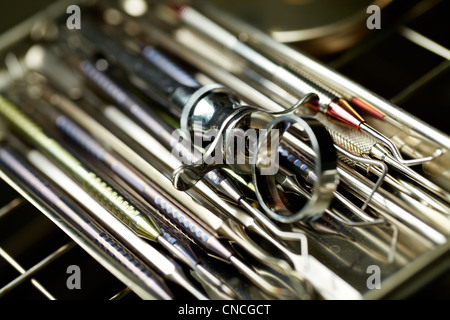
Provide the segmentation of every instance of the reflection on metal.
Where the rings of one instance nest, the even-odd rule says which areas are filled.
[[[402,18],[416,19],[446,2],[422,1],[411,10],[396,1],[348,2],[335,10],[327,10],[336,1],[231,2],[195,0],[177,7],[162,0],[83,1],[83,30],[69,30],[55,21],[57,5],[8,33],[4,40],[0,110],[0,177],[24,198],[13,196],[0,210],[1,255],[9,277],[0,289],[0,296],[17,294],[29,279],[39,296],[54,300],[61,295],[35,273],[49,269],[71,254],[68,249],[78,245],[118,280],[117,292],[105,294],[108,299],[174,299],[186,297],[200,299],[379,299],[421,284],[415,276],[434,273],[433,267],[450,249],[450,137],[393,104],[408,101],[448,70],[449,49],[414,29],[414,24],[383,25],[378,37],[359,46],[354,45],[370,33],[365,24],[369,5],[381,6],[383,17],[403,7]],[[354,46],[354,50],[333,61],[341,68],[393,35],[445,61],[401,90],[390,102],[295,48],[304,45],[317,54],[335,53]],[[29,268],[22,257],[28,247],[18,248],[42,231],[33,220],[21,222],[25,230],[17,234],[5,224],[22,220],[27,200],[73,241],[59,249]],[[243,139],[239,154],[233,153],[236,140],[230,130],[266,130],[268,138],[278,129],[283,134],[276,138],[280,148],[252,147],[251,141]],[[189,146],[173,139],[172,130],[181,126],[186,137],[199,138],[214,129],[226,139],[189,140]],[[379,289],[368,287],[368,265],[380,270]],[[259,175],[268,159],[278,159],[277,174]],[[250,163],[218,163],[229,155],[254,161]],[[216,8],[215,3],[230,9],[226,12]],[[243,21],[247,14],[260,19]],[[265,9],[277,20],[268,20]],[[39,20],[48,13],[48,21]]]

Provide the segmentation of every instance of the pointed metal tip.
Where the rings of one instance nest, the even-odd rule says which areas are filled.
[[[135,220],[135,225],[134,225],[136,233],[140,236],[151,241],[156,242],[158,237],[162,234],[161,233],[158,227],[152,218],[141,213],[141,214],[136,217]]]
[[[326,110],[326,114],[331,118],[338,121],[343,124],[352,128],[359,130],[361,125],[366,122],[347,101],[343,99],[339,98],[331,101]]]

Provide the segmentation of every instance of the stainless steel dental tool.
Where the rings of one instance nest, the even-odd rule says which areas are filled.
[[[158,175],[147,162],[140,160],[139,156],[127,148],[105,129],[101,129],[99,125],[84,112],[74,104],[64,100],[55,94],[51,94],[46,98],[85,128],[107,147],[123,156],[149,178],[159,184],[163,181],[156,179]],[[293,241],[302,240],[302,245],[301,255],[305,257],[292,253],[270,237],[263,236],[284,253],[292,263],[297,271],[311,279],[321,294],[326,290],[326,281],[318,281],[317,275],[313,277],[310,273],[315,266],[321,269],[322,279],[331,279],[338,284],[336,289],[341,295],[354,297],[351,289],[346,286],[334,275],[321,266],[312,256],[306,257],[307,250],[303,247],[307,244],[302,239],[302,234],[282,231],[266,221],[265,226],[269,226],[274,234],[282,239]],[[150,152],[165,160],[165,166],[173,166],[171,170],[177,167],[168,151],[162,152],[155,140],[133,122],[113,107],[109,106],[104,109],[105,116],[137,141]],[[262,229],[256,225],[252,218],[244,215],[232,207],[216,199],[215,204],[222,208],[247,228],[258,233],[264,234]],[[276,267],[268,256],[257,254],[253,248],[247,245],[245,240],[240,240],[230,234],[231,238],[238,244],[242,244],[251,254],[255,254],[258,259],[271,266]],[[196,206],[193,210],[203,222],[217,230],[217,220],[212,221],[210,215],[206,215]],[[199,190],[204,198],[215,199],[203,184],[199,183],[193,188]],[[259,216],[258,221],[266,218],[248,203],[245,207],[247,211]],[[39,54],[43,61],[52,61],[53,70],[59,66],[54,60],[46,58]],[[76,87],[87,95],[89,90],[78,83]],[[38,50],[30,50],[28,65],[32,65],[32,53],[38,53]],[[186,198],[177,196],[182,194],[174,194],[184,203],[189,204]],[[33,67],[39,69],[45,66],[35,62]],[[287,269],[281,264],[282,260],[277,260],[278,266],[283,268],[286,273]],[[99,100],[94,104],[98,107],[104,103]],[[163,185],[166,191],[173,193],[168,186]],[[331,298],[332,293],[328,291],[327,296]],[[45,75],[52,70],[45,69]],[[245,205],[245,200],[239,202]],[[230,233],[227,230],[226,236]],[[308,264],[312,268],[307,268]]]
[[[403,172],[410,179],[424,188],[428,192],[430,192],[443,200],[435,199],[411,184],[402,182],[402,186],[407,186],[408,190],[407,192],[427,202],[446,214],[448,211],[445,204],[441,201],[447,201],[448,193],[442,188],[436,185],[421,175],[410,169],[406,166],[416,163],[420,163],[433,160],[441,155],[441,151],[438,149],[435,154],[429,157],[424,157],[415,162],[416,159],[412,159],[412,162],[404,161],[395,156],[391,154],[392,150],[388,150],[382,145],[377,143],[376,139],[372,139],[374,148],[366,154],[384,161],[394,168]],[[239,26],[244,26],[241,30],[253,30],[247,34],[252,40],[256,47],[263,46],[269,47],[274,41],[269,39],[269,37],[263,37],[262,33],[251,28],[246,29],[244,23],[240,23]],[[188,9],[190,17],[184,22],[195,27],[201,33],[205,33],[209,34],[211,28],[205,28],[204,17],[199,18],[199,15],[193,14]],[[331,129],[329,130],[333,137],[334,142],[339,145],[349,145],[346,143],[342,144],[343,140],[339,138],[340,131]],[[290,48],[282,51],[283,45],[277,44],[273,44],[271,47],[275,53],[291,52]],[[164,38],[162,43],[177,52],[180,48]],[[214,12],[214,17],[223,22],[227,19],[218,18],[217,13],[213,10],[209,12]],[[250,64],[255,64],[264,60],[250,59]],[[223,42],[224,37],[216,37],[216,42]],[[291,59],[302,56],[297,53],[291,55]],[[191,59],[190,57],[186,60],[195,62],[195,59]],[[405,189],[397,184],[398,189]],[[242,49],[245,46],[239,46],[244,52],[249,53]],[[363,154],[361,152],[357,152],[358,156]],[[234,44],[239,40],[235,39]],[[215,70],[211,73],[215,75]],[[327,122],[328,127],[331,123]],[[181,52],[180,55],[185,56]],[[245,38],[245,33],[242,37]],[[347,141],[352,141],[352,138]],[[228,26],[230,24],[224,23]],[[232,39],[230,37],[226,39]],[[300,61],[306,60],[306,58]],[[200,65],[196,63],[194,65]]]
[[[241,267],[245,264],[233,253],[231,249],[223,245],[214,234],[193,219],[183,210],[182,206],[176,204],[166,197],[154,187],[148,183],[141,177],[125,166],[121,159],[109,152],[79,127],[68,118],[63,115],[56,115],[57,126],[67,135],[73,140],[79,144],[86,150],[108,166],[111,170],[117,174],[142,196],[148,202],[161,214],[195,242],[219,257],[229,261],[240,271],[262,289],[275,296],[278,294],[282,296],[286,295],[283,290],[275,288],[255,273],[249,268]],[[188,264],[202,275],[211,278],[210,274],[205,275],[205,269],[200,266],[200,270],[189,262]],[[223,286],[226,293],[231,291],[224,285],[220,285],[219,290]],[[177,252],[173,246],[165,246],[173,251]],[[213,283],[220,283],[219,279],[215,279]]]
[[[97,194],[100,199],[105,203],[109,203],[118,216],[123,218],[126,223],[138,230],[143,226],[147,237],[151,234],[151,239],[169,247],[171,246],[164,237],[161,236],[160,231],[157,227],[153,228],[147,221],[154,222],[148,217],[139,212],[92,172],[85,167],[80,162],[58,143],[43,132],[42,128],[38,126],[11,102],[0,96],[0,114],[17,130],[36,145],[46,151],[88,189]],[[149,262],[160,272],[166,277],[186,288],[190,292],[199,299],[208,299],[188,281],[183,272],[158,251],[144,242],[141,242],[147,253],[146,256]],[[100,219],[112,220],[114,217],[105,209],[102,210],[98,209],[95,212]],[[79,193],[84,195],[84,205],[90,198],[87,192],[72,182],[72,189],[80,190]],[[62,184],[62,186],[69,184],[70,179],[65,179],[63,184],[61,177],[56,179],[53,175],[54,181]],[[54,167],[52,172],[60,172]],[[91,199],[91,209],[94,205]],[[101,208],[98,202],[96,207]],[[58,173],[57,176],[62,176]]]
[[[173,295],[160,277],[144,264],[130,249],[125,247],[110,234],[105,227],[95,221],[61,191],[50,184],[48,180],[34,168],[10,146],[1,146],[0,151],[0,166],[2,170],[2,175],[9,172],[19,180],[15,182],[23,186],[23,191],[31,201],[35,201],[37,205],[47,208],[49,217],[60,225],[65,224],[69,227],[67,232],[89,252],[99,260],[103,262],[106,268],[118,277],[129,286],[143,299],[173,299]],[[2,134],[6,133],[2,129]]]
[[[394,78],[414,76],[444,57],[433,48],[422,54],[431,58],[414,60],[414,52],[390,49],[413,45],[422,51],[428,46],[411,31],[416,24],[408,13],[412,26],[375,31],[351,50],[314,60],[292,46],[283,45],[255,27],[257,18],[264,18],[264,8],[278,4],[254,3],[251,20],[239,21],[244,17],[239,0],[227,11],[219,8],[223,0],[85,0],[78,1],[60,0],[61,4],[42,12],[4,35],[0,34],[0,98],[0,137],[0,177],[21,195],[3,208],[8,192],[0,198],[0,275],[12,276],[19,271],[17,279],[0,288],[0,297],[11,294],[19,282],[51,299],[61,297],[60,292],[42,288],[53,274],[41,273],[42,262],[28,270],[28,256],[41,254],[25,248],[20,254],[10,248],[38,244],[34,236],[70,237],[74,240],[55,252],[58,259],[68,261],[75,254],[97,261],[113,275],[82,267],[83,279],[88,271],[122,290],[117,294],[104,293],[113,298],[176,299],[186,297],[199,299],[369,299],[406,297],[444,268],[450,247],[450,138],[391,104],[396,103],[413,112],[440,96],[427,94],[442,89],[450,64],[443,62],[402,90],[403,81]],[[81,29],[70,27],[65,10],[68,4],[81,6]],[[418,0],[414,12],[450,7],[445,1]],[[384,72],[374,66],[389,62],[390,58],[402,60]],[[400,74],[394,72],[411,61],[415,66]],[[308,6],[304,1],[290,1],[289,6]],[[371,92],[389,92],[386,101]],[[411,9],[394,1],[401,9]],[[84,287],[80,295],[90,294]]]
[[[46,121],[51,120],[58,128],[69,136],[76,142],[110,166],[114,172],[115,172],[131,185],[139,190],[144,190],[151,206],[145,205],[143,211],[147,214],[157,215],[157,211],[160,206],[154,202],[157,199],[165,199],[165,196],[158,190],[146,182],[121,160],[101,147],[96,141],[80,128],[68,117],[47,105],[36,101],[30,101],[25,98],[29,93],[22,92],[21,97],[22,104],[27,104],[34,105],[33,109],[27,111],[42,115],[40,121]],[[226,296],[233,297],[234,293],[224,284],[207,271],[205,267],[198,263],[198,259],[190,248],[175,241],[168,232],[163,232],[156,221],[156,217],[148,217],[145,221],[153,221],[151,225],[141,223],[132,215],[126,213],[117,217],[123,221],[133,229],[138,231],[137,233],[140,237],[154,241],[158,241],[166,251],[193,270],[205,282],[216,287],[216,290]],[[211,234],[207,234],[206,247],[212,251],[220,252],[221,248],[221,244]],[[205,239],[205,235],[201,234],[202,230],[195,230],[195,235],[199,238]],[[86,164],[88,161],[78,154],[78,158]],[[167,226],[167,230],[174,228],[171,226]],[[110,201],[114,204],[114,200]]]
[[[199,41],[200,38],[194,38],[194,35],[186,36],[185,42],[181,42],[181,32],[179,36],[166,34],[144,22],[140,25],[144,34],[143,39],[147,37],[166,48],[174,54],[179,56],[214,78],[219,80],[224,81],[241,95],[254,101],[257,101],[268,110],[278,111],[284,108],[271,101],[267,102],[267,99],[256,90],[236,76],[229,73],[212,63],[215,51],[211,53],[208,57],[200,58],[205,50],[207,53],[210,47],[205,41]],[[343,143],[343,139],[338,139],[341,135],[341,127],[347,130],[344,132],[355,132],[350,137],[355,137],[356,143],[365,137],[370,137],[369,135],[345,128],[325,119],[320,113],[315,116],[324,122],[332,135],[334,143],[343,147],[347,147],[352,140]],[[413,196],[429,203],[444,213],[449,212],[445,204],[430,196],[421,190],[404,181],[402,183],[403,187],[396,183],[396,190],[402,190]],[[234,61],[227,56],[227,64],[231,64]],[[423,184],[434,185],[422,178]],[[407,169],[407,167],[396,161],[397,165]],[[358,151],[355,155],[363,155],[364,152]],[[375,167],[368,165],[369,170],[373,171]],[[390,175],[388,177],[387,182],[393,182]],[[370,195],[365,201],[365,206],[370,200]],[[262,92],[270,92],[273,86]],[[374,145],[377,144],[377,140],[371,139]],[[384,157],[392,157],[389,152]],[[384,175],[380,175],[379,184]],[[186,46],[188,41],[193,46]],[[337,130],[329,125],[333,125],[340,130]],[[373,194],[378,186],[374,186]],[[350,152],[356,152],[351,147]],[[444,196],[446,192],[441,192]],[[273,91],[274,95],[277,92]]]
[[[174,185],[181,190],[188,190],[209,171],[224,164],[229,166],[238,173],[248,174],[252,173],[251,166],[244,163],[252,158],[254,154],[247,155],[249,148],[234,151],[235,133],[261,130],[275,117],[265,111],[249,107],[240,107],[239,100],[231,95],[222,85],[213,85],[196,88],[188,87],[169,77],[164,73],[147,63],[141,58],[134,56],[112,39],[100,42],[100,38],[105,38],[97,26],[91,26],[81,33],[90,44],[107,56],[112,56],[126,71],[131,71],[140,78],[159,100],[164,99],[164,104],[179,111],[173,114],[180,114],[181,129],[189,133],[193,140],[203,137],[211,139],[211,131],[215,131],[216,137],[204,154],[201,161],[197,163],[185,165],[174,173]],[[301,212],[288,218],[281,218],[276,214],[272,215],[285,222],[308,218],[323,213],[324,209],[328,207],[332,198],[332,194],[338,183],[337,174],[332,164],[335,157],[331,139],[326,131],[316,120],[296,118],[307,136],[302,138],[310,140],[316,152],[315,167],[317,178],[317,185],[313,190],[314,195],[309,203]],[[299,103],[286,113],[295,112],[295,109],[306,104],[318,104],[317,96],[309,95],[302,99]],[[272,153],[274,167],[268,170],[276,170],[276,154]],[[216,151],[218,161],[211,155]],[[220,139],[223,134],[224,138]]]
[[[432,156],[415,159],[404,159],[393,141],[367,123],[353,107],[329,86],[325,86],[323,81],[318,80],[313,70],[304,65],[312,65],[322,72],[323,68],[318,63],[282,44],[278,43],[269,36],[239,20],[227,15],[220,17],[216,9],[206,3],[195,1],[198,5],[227,26],[239,27],[239,35],[243,38],[263,49],[269,48],[276,57],[281,57],[288,61],[294,61],[293,65],[305,64],[301,67],[302,72],[295,73],[281,64],[277,64],[273,59],[269,59],[262,53],[257,51],[230,32],[197,10],[188,5],[183,5],[177,8],[177,14],[182,22],[213,41],[243,58],[260,72],[299,97],[311,92],[317,93],[321,99],[319,105],[315,110],[323,113],[335,120],[359,131],[367,133],[387,147],[397,162],[407,166],[415,165],[430,161],[442,155],[442,151],[438,149]],[[356,98],[351,101],[358,105],[367,105],[362,98]]]
[[[177,42],[169,36],[164,34],[156,28],[152,28],[143,22],[141,32],[143,32],[142,41],[145,43],[147,37],[153,39],[164,47],[191,63],[208,74],[219,80],[224,82],[245,97],[251,97],[250,100],[255,101],[273,112],[283,110],[283,107],[266,98],[259,92],[235,76],[231,74],[221,71],[221,69],[215,66],[206,59],[202,59],[187,47]],[[100,88],[112,97],[116,96],[113,100],[117,103],[122,104],[125,109],[131,113],[148,128],[155,133],[155,137],[159,139],[167,135],[162,134],[161,130],[156,130],[147,125],[153,123],[152,121],[143,120],[150,115],[144,115],[145,111],[138,111],[143,102],[138,102],[134,99],[117,99],[127,95],[106,77],[107,76],[92,66],[84,69],[87,76]],[[293,155],[286,151],[280,145],[279,152],[279,156],[281,160],[286,152],[286,159],[294,165],[294,171],[299,171],[303,178],[310,182],[315,180],[314,170],[309,166]],[[185,72],[164,57],[164,62],[155,66],[162,70],[166,69],[177,74],[185,74]],[[170,148],[180,148],[179,153],[191,158],[191,150],[187,150],[185,146],[181,143],[175,145],[171,143]],[[197,39],[192,39],[192,37],[188,37],[187,41],[191,40],[193,47],[205,49],[205,42],[198,43]],[[378,182],[374,187],[374,193],[378,187],[386,174],[381,174]],[[206,177],[219,177],[222,175],[211,172]],[[231,192],[229,184],[224,190],[228,190],[228,194],[234,194],[237,192]],[[344,203],[350,203],[346,199],[339,197],[338,199]],[[211,58],[218,56],[218,51],[210,54]],[[364,158],[357,158],[361,161],[367,162],[372,160]],[[264,206],[265,211],[272,213],[270,209]],[[366,200],[364,206],[370,201],[370,195]],[[146,47],[143,43],[138,47]],[[377,165],[385,165],[376,161]],[[273,230],[272,226],[265,226]],[[285,176],[282,181],[287,181]],[[122,20],[127,21],[124,16]],[[161,142],[167,146],[168,143]],[[167,63],[171,68],[166,67]],[[126,34],[121,36],[126,38]],[[145,52],[142,53],[146,56]]]

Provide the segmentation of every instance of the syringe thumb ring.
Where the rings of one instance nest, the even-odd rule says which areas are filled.
[[[265,127],[266,131],[264,136],[260,138],[259,142],[254,154],[252,169],[252,178],[255,188],[255,193],[260,204],[265,213],[273,219],[279,222],[286,223],[291,223],[319,216],[328,209],[333,198],[339,182],[337,167],[337,157],[332,139],[325,127],[318,121],[311,117],[301,117],[291,114],[287,114],[274,119]],[[315,181],[312,186],[310,196],[303,208],[294,213],[285,206],[276,187],[276,172],[271,174],[263,174],[260,164],[266,162],[259,159],[264,156],[262,145],[267,145],[266,140],[273,130],[277,128],[280,134],[279,141],[281,141],[284,135],[295,123],[301,126],[309,142],[314,155],[314,167]],[[296,145],[296,149],[302,149],[301,145]],[[266,203],[269,198],[271,203]]]
[[[331,136],[324,126],[317,120],[309,116],[300,117],[295,114],[298,109],[309,103],[317,102],[317,96],[313,94],[307,95],[292,108],[281,113],[273,114],[261,109],[240,105],[239,100],[220,85],[215,84],[199,88],[191,97],[183,109],[181,120],[181,128],[192,135],[204,134],[213,129],[217,130],[216,138],[211,142],[215,147],[209,149],[208,155],[214,149],[220,153],[221,162],[206,163],[203,158],[196,163],[180,168],[174,172],[174,184],[177,188],[188,189],[201,179],[205,173],[220,166],[228,166],[236,172],[250,174],[255,185],[256,196],[265,212],[276,221],[290,223],[322,214],[329,206],[339,183],[337,168],[337,156]],[[301,126],[303,138],[297,142],[305,145],[304,141],[308,141],[314,157],[314,176],[315,180],[311,189],[311,195],[306,204],[301,210],[294,214],[285,215],[291,211],[284,206],[276,188],[276,174],[278,170],[278,147],[283,136],[295,124]],[[230,144],[234,144],[233,130],[261,129],[258,141],[252,151],[246,148],[245,153],[250,156],[249,163],[236,163],[236,154],[230,159],[227,154]],[[280,215],[267,205],[264,199],[269,199],[281,204],[281,208],[284,214]],[[294,149],[301,149],[300,145],[294,145]],[[266,152],[269,144],[271,150]],[[281,129],[282,134],[276,134]],[[268,143],[268,136],[272,140]],[[223,160],[232,160],[227,162]]]

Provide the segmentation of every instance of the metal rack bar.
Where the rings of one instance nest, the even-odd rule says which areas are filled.
[[[37,267],[36,265],[27,271],[22,265],[0,246],[0,256],[15,269],[19,272],[21,277],[20,282],[15,285],[16,288],[28,278],[33,286],[42,294],[42,296],[49,300],[57,300],[57,298],[46,289],[40,282],[33,278],[31,278],[30,270]],[[18,196],[13,199],[2,207],[0,209],[0,220],[16,210],[18,210],[25,204],[30,202],[22,196]],[[117,300],[121,299],[131,292],[131,289],[127,287],[123,290],[116,293],[111,299]],[[47,267],[51,264],[50,263],[55,261],[56,259],[55,258],[44,266]],[[4,289],[0,289],[0,296],[3,296],[2,290]],[[35,270],[33,273],[37,272],[39,270]],[[7,186],[6,182],[3,186]],[[19,210],[18,214],[22,213]],[[73,244],[77,244],[74,241]],[[13,281],[17,281],[17,277],[16,279]],[[16,190],[15,188],[12,189]]]
[[[120,300],[122,299],[129,294],[132,290],[128,287],[127,287],[122,290],[118,292],[113,296],[108,300]]]
[[[401,31],[407,31],[403,29],[410,29],[405,26],[406,22],[413,20],[422,15],[428,12],[434,8],[441,3],[441,0],[434,0],[432,1],[422,1],[412,8],[406,16],[405,21],[397,29],[393,28],[386,30],[381,30],[381,34],[373,38],[369,38],[369,40],[359,45],[352,48],[328,63],[326,64],[333,69],[337,69],[351,62],[355,59],[363,54],[372,48],[380,44],[393,34],[397,33],[401,33]]]
[[[27,271],[11,256],[2,248],[0,246],[0,256],[1,256],[22,275],[24,275]],[[44,296],[50,300],[56,300],[56,298],[39,282],[36,279],[32,278],[30,280],[34,287],[41,292]]]
[[[450,61],[446,60],[437,66],[415,81],[396,95],[389,100],[395,104],[400,104],[405,101],[420,89],[424,87],[429,83],[450,69]]]
[[[389,36],[396,32],[408,40],[429,51],[446,59],[445,61],[419,78],[414,80],[414,82],[400,92],[389,101],[395,104],[405,101],[420,89],[434,80],[445,72],[449,70],[450,66],[450,50],[426,37],[414,30],[402,25],[397,29],[380,36],[364,44],[364,46],[359,46],[345,54],[336,60],[328,63],[328,67],[337,68],[344,66],[352,61],[384,40]],[[42,293],[48,299],[52,300],[57,299],[51,295],[46,288],[39,283],[36,279],[32,278],[38,271],[48,266],[73,247],[78,244],[74,242],[70,242],[36,264],[28,270],[26,270],[4,250],[0,246],[0,255],[21,274],[7,285],[0,289],[0,298],[4,295],[29,279],[34,287]],[[27,199],[19,197],[14,199],[0,209],[0,219],[5,217],[25,203],[27,203]],[[111,296],[110,300],[120,300],[127,296],[133,290],[129,287],[126,287]],[[12,37],[7,41],[11,42]],[[414,274],[413,271],[407,274]],[[399,283],[395,283],[394,287]]]
[[[22,205],[26,203],[26,200],[22,197],[17,197],[1,208],[0,209],[0,220],[13,211],[18,208]]]
[[[447,60],[450,60],[450,50],[412,29],[405,26],[401,26],[398,30],[399,34],[410,41],[429,51],[430,51],[442,57]]]
[[[75,246],[75,242],[71,241],[58,249],[42,260],[26,271],[9,283],[1,288],[0,289],[0,297],[2,297],[22,283],[28,279],[33,275],[63,255]]]

